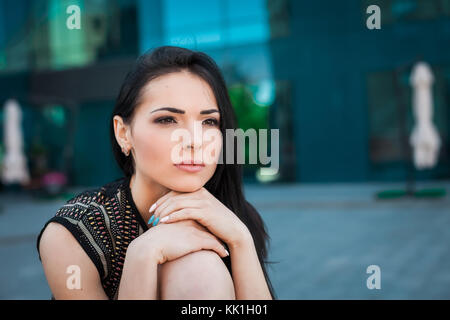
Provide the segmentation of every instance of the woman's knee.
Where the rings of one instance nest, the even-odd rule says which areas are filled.
[[[222,300],[235,299],[235,292],[232,278],[227,268],[218,254],[209,250],[202,250],[184,256],[180,258],[166,263],[160,266],[158,274],[159,298],[163,300],[188,299],[218,299]]]

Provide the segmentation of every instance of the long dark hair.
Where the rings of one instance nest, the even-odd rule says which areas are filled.
[[[236,129],[236,117],[230,100],[225,82],[219,68],[212,58],[201,52],[173,46],[161,46],[153,49],[139,57],[131,70],[126,77],[122,86],[111,116],[110,131],[110,137],[114,156],[119,166],[128,178],[134,174],[134,161],[132,156],[126,157],[122,152],[116,140],[113,125],[113,116],[120,115],[125,123],[130,124],[133,118],[134,109],[139,103],[142,88],[150,81],[165,74],[186,70],[200,77],[209,84],[215,96],[220,111],[220,128],[223,138],[222,159],[227,159],[226,155],[227,145],[226,133],[225,129]],[[275,300],[275,292],[268,276],[266,268],[269,240],[265,225],[256,209],[245,199],[242,184],[242,167],[235,158],[233,164],[219,163],[214,174],[204,187],[213,195],[237,215],[247,227],[252,235],[260,263],[271,294]],[[232,143],[235,147],[233,155],[236,159],[236,143]]]

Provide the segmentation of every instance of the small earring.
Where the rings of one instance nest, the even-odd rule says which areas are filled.
[[[124,156],[129,156],[129,150],[124,148],[123,146],[122,148],[122,152],[126,155]]]

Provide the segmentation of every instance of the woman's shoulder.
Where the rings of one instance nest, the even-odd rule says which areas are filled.
[[[74,220],[78,220],[82,219],[88,215],[91,215],[98,211],[104,211],[105,206],[112,205],[118,196],[120,201],[121,188],[125,178],[120,178],[95,188],[90,188],[77,193],[64,203],[55,213],[55,217],[66,217]]]
[[[93,242],[100,242],[102,243],[111,241],[114,231],[111,227],[111,215],[116,213],[120,215],[122,210],[118,209],[122,206],[123,183],[126,178],[120,178],[107,183],[99,187],[87,189],[74,195],[56,210],[55,214],[48,219],[41,229],[37,239],[38,247],[41,236],[49,223],[55,222],[64,226],[81,242],[87,239]],[[92,243],[93,247],[96,244]]]
[[[91,188],[78,193],[68,200],[56,211],[55,215],[48,220],[41,230],[37,238],[37,248],[40,259],[39,247],[39,243],[43,233],[46,228],[52,221],[61,224],[72,234],[96,265],[102,278],[107,274],[107,263],[115,248],[115,232],[111,225],[111,212],[121,211],[114,208],[121,206],[119,197],[123,191],[123,183],[126,178],[120,178],[96,188]]]

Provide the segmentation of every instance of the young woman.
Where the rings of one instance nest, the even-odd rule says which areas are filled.
[[[265,268],[268,236],[260,215],[244,198],[240,164],[226,162],[227,146],[225,129],[236,129],[235,117],[223,77],[214,61],[204,53],[174,46],[163,46],[141,56],[123,83],[111,117],[110,130],[113,153],[125,176],[96,189],[88,190],[67,201],[43,227],[37,241],[37,249],[54,299],[275,299],[274,292]],[[211,153],[213,161],[198,162],[198,155],[206,150],[221,150]],[[189,133],[193,139],[173,140],[173,134],[177,131]],[[217,134],[215,139],[205,139],[197,133],[199,129]],[[174,149],[190,157],[174,161]]]

